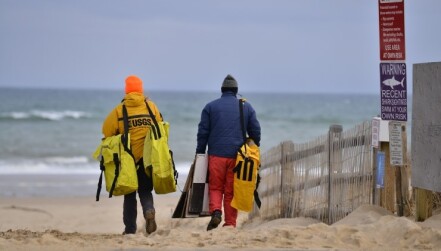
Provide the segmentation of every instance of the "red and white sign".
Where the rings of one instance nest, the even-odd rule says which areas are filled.
[[[405,54],[405,40],[404,17],[404,0],[379,0],[379,24],[380,46],[380,60],[385,61],[403,61],[406,59]]]

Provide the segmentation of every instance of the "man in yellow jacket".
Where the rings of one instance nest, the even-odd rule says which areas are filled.
[[[125,96],[122,102],[112,110],[104,121],[102,129],[104,137],[108,137],[124,133],[124,124],[122,107],[123,103],[127,109],[130,138],[130,147],[136,163],[137,168],[138,190],[137,190],[146,223],[146,232],[149,234],[157,230],[157,226],[155,220],[155,211],[153,197],[152,193],[153,187],[151,176],[149,178],[146,174],[142,159],[144,146],[145,137],[149,133],[150,127],[153,123],[146,106],[147,101],[157,121],[162,121],[162,117],[156,105],[143,94],[143,84],[141,79],[136,76],[132,75],[126,78],[125,83]],[[125,227],[123,234],[132,234],[136,233],[137,227],[136,221],[137,217],[137,205],[136,192],[124,195],[123,214],[123,220]]]

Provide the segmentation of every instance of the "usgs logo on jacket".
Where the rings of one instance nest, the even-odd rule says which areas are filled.
[[[150,117],[147,115],[146,115],[142,117],[137,116],[137,118],[130,118],[129,116],[128,122],[129,128],[136,127],[145,127],[149,126],[149,128],[152,124],[152,121]]]

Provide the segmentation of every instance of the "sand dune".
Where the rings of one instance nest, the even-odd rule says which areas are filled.
[[[0,250],[141,250],[145,249],[156,250],[272,250],[424,250],[441,250],[441,214],[437,214],[422,223],[414,222],[412,218],[398,217],[379,207],[368,205],[360,207],[343,219],[330,226],[310,218],[279,219],[268,221],[257,219],[249,222],[247,215],[241,212],[237,228],[220,228],[207,232],[205,229],[209,218],[184,219],[170,219],[178,198],[175,196],[162,195],[154,197],[157,213],[158,230],[150,235],[146,235],[142,217],[138,216],[138,233],[134,235],[122,236],[122,197],[110,198],[102,198],[100,202],[95,202],[93,197],[65,198],[0,198]]]

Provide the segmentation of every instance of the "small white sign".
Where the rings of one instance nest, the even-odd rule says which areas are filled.
[[[401,127],[402,123],[397,121],[390,121],[389,124],[389,136],[390,158],[390,164],[393,165],[398,166],[403,165],[403,161],[402,140],[402,131]]]
[[[380,128],[380,126],[381,118],[377,117],[374,117],[372,120],[372,144],[371,142],[372,147],[377,148],[379,147]]]

